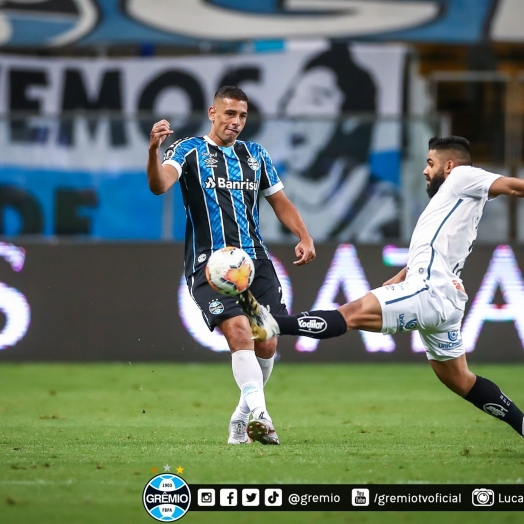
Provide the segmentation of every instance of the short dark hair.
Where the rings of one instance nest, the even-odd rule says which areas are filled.
[[[468,140],[459,136],[449,136],[447,137],[433,137],[430,139],[428,144],[429,150],[444,151],[452,151],[461,165],[472,165],[472,158],[470,144]]]
[[[217,91],[214,96],[214,100],[218,98],[221,99],[227,98],[235,100],[244,101],[248,104],[248,98],[245,92],[241,89],[235,86],[221,86]]]

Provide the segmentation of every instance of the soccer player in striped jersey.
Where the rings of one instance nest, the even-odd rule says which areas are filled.
[[[258,211],[258,194],[262,192],[282,224],[300,240],[295,248],[296,265],[308,264],[315,256],[314,244],[299,213],[284,193],[282,184],[266,150],[258,143],[241,141],[237,139],[245,125],[248,113],[248,97],[238,87],[226,86],[218,90],[208,111],[211,127],[209,135],[178,140],[167,149],[162,163],[159,157],[159,147],[172,132],[168,121],[162,120],[154,124],[151,132],[147,168],[149,187],[154,194],[162,194],[179,180],[186,212],[185,261],[185,274],[190,294],[199,307],[210,330],[218,327],[225,337],[232,353],[233,375],[241,391],[239,403],[230,419],[228,444],[248,443],[249,438],[265,444],[280,444],[267,408],[263,389],[272,371],[277,338],[262,342],[253,342],[248,319],[238,304],[236,297],[221,296],[209,286],[205,277],[205,263],[214,251],[227,246],[240,247],[250,255],[255,265],[255,278],[250,288],[255,297],[271,311],[279,315],[287,314],[281,286],[260,233]]]
[[[390,334],[418,330],[425,348],[427,357],[438,379],[451,390],[481,410],[509,424],[519,435],[524,436],[524,413],[492,381],[471,372],[468,367],[460,329],[466,303],[468,298],[460,277],[467,257],[472,250],[486,201],[501,195],[506,195],[524,198],[524,180],[506,177],[473,167],[469,142],[464,137],[431,138],[425,171],[430,202],[419,218],[411,239],[407,266],[394,277],[361,298],[331,311],[314,311],[295,316],[273,316],[246,291],[240,301],[252,322],[253,333],[258,339],[266,340],[277,334],[301,335],[319,339],[340,336],[350,329],[356,329]]]

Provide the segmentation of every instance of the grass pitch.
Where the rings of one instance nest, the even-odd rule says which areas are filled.
[[[266,391],[268,406],[283,444],[279,447],[247,446],[227,446],[227,425],[239,395],[228,365],[124,364],[32,365],[22,364],[0,365],[0,518],[1,524],[47,523],[155,523],[142,507],[141,494],[146,482],[165,465],[184,468],[182,476],[190,483],[524,483],[524,443],[510,427],[484,414],[443,387],[427,365],[299,365],[277,364]],[[438,523],[521,523],[524,519],[521,513],[262,513],[189,513],[180,521],[186,523],[334,523]],[[523,365],[504,366],[474,366],[472,370],[495,381],[519,406],[524,406]]]

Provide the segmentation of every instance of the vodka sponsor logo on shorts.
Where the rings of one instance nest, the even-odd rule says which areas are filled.
[[[254,181],[250,180],[233,181],[225,178],[219,177],[215,180],[211,175],[205,180],[205,189],[213,189],[215,188],[232,190],[255,191],[258,189],[258,183]]]
[[[326,330],[327,326],[326,321],[319,317],[311,317],[307,316],[298,319],[299,329],[301,331],[306,331],[310,333],[312,332],[316,333],[320,333]]]
[[[506,413],[509,411],[502,406],[498,404],[492,403],[488,403],[483,406],[483,410],[487,413],[497,418],[501,419],[505,418]]]

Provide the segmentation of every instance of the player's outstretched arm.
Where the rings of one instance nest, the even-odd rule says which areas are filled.
[[[407,273],[407,267],[404,267],[399,273],[390,279],[383,283],[383,286],[385,286],[399,283],[404,281],[406,277]]]
[[[280,190],[266,198],[273,209],[279,221],[293,233],[300,240],[294,249],[298,260],[293,263],[296,265],[302,265],[307,264],[315,258],[316,254],[313,240],[309,233],[305,224],[297,209],[286,196],[283,190]]]
[[[489,192],[489,197],[493,198],[500,195],[506,195],[524,198],[524,180],[516,178],[502,176],[494,181],[490,187]]]
[[[179,174],[176,168],[170,165],[162,165],[159,156],[159,150],[160,146],[169,135],[173,133],[167,120],[161,120],[153,125],[150,135],[149,152],[147,164],[147,172],[149,187],[154,194],[159,195],[164,193],[178,180]]]

